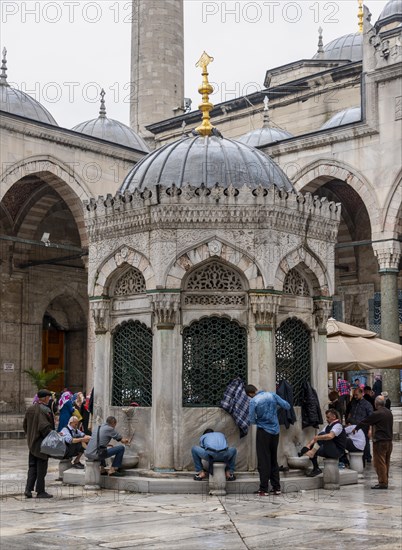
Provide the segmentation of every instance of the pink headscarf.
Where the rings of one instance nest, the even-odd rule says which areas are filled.
[[[61,409],[67,401],[71,400],[71,399],[73,395],[70,391],[65,391],[61,396],[59,400],[59,409]]]

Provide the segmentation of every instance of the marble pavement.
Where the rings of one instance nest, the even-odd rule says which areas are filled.
[[[275,497],[260,498],[253,495],[240,495],[232,494],[222,497],[181,494],[140,494],[109,490],[103,490],[98,494],[87,492],[81,487],[64,485],[56,481],[58,461],[50,460],[46,488],[56,497],[50,500],[27,499],[22,495],[27,470],[27,451],[25,441],[10,440],[1,442],[0,478],[1,488],[1,547],[7,549],[90,549],[103,548],[107,549],[182,550],[263,550],[272,548],[301,550],[327,547],[333,550],[379,548],[386,550],[402,548],[401,530],[402,442],[394,442],[390,488],[386,491],[374,491],[369,488],[377,479],[371,464],[367,467],[364,478],[356,485],[342,486],[340,491],[330,492],[322,490],[295,492]]]

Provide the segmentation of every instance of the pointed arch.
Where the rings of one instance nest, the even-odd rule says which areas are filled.
[[[302,168],[296,173],[292,179],[294,186],[297,191],[312,192],[331,180],[337,179],[346,182],[358,194],[365,206],[369,214],[371,226],[374,234],[375,228],[380,228],[382,222],[381,218],[380,209],[374,187],[364,176],[351,166],[343,162],[332,159],[325,159],[325,158],[313,162]]]
[[[183,280],[188,272],[198,265],[214,258],[219,259],[222,263],[233,267],[241,273],[247,282],[249,288],[256,289],[260,289],[264,288],[264,283],[261,270],[255,260],[249,256],[246,252],[227,243],[220,239],[213,237],[198,244],[184,251],[170,264],[165,277],[166,288],[177,289],[181,288]]]
[[[127,266],[132,266],[142,273],[146,284],[147,289],[153,288],[155,281],[154,271],[147,257],[136,250],[126,245],[122,245],[115,251],[108,256],[100,265],[95,275],[94,280],[89,284],[90,292],[90,296],[104,296],[109,295],[110,284],[115,278],[121,275]]]
[[[275,275],[274,290],[282,291],[286,276],[290,270],[296,268],[304,276],[312,290],[313,296],[326,296],[334,294],[334,282],[329,276],[328,272],[316,255],[301,245],[283,257],[279,264]]]
[[[383,220],[381,229],[386,236],[398,237],[402,215],[402,168],[397,175],[392,185],[389,193],[385,202]]]
[[[88,243],[84,220],[84,216],[83,201],[90,199],[90,193],[84,182],[71,167],[67,165],[62,161],[54,157],[47,155],[32,156],[5,168],[1,173],[0,178],[1,183],[0,190],[0,201],[4,198],[7,193],[18,181],[27,176],[35,176],[47,184],[59,194],[67,205],[75,219],[80,236],[81,242],[81,246],[86,247]]]

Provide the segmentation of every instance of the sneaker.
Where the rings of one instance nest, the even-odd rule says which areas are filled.
[[[268,492],[271,494],[277,496],[281,495],[281,490],[279,489],[272,489]]]
[[[77,469],[85,469],[85,466],[81,463],[73,463],[73,467]]]
[[[384,490],[388,489],[388,485],[385,485],[377,484],[373,486],[371,486],[371,489],[375,489],[375,490],[379,489],[380,490]]]
[[[305,475],[308,477],[315,477],[322,473],[322,470],[318,468],[319,469],[314,469],[307,474]]]
[[[265,496],[269,496],[269,492],[264,490],[260,490],[262,489],[256,491],[252,494],[262,497]]]
[[[43,493],[38,493],[36,498],[42,498],[40,499],[44,498],[43,499],[53,498],[53,495],[50,494],[46,492],[41,492]]]
[[[226,476],[226,481],[234,481],[236,480],[236,476],[232,473],[227,477]]]

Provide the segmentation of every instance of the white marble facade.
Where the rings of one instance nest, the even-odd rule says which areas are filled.
[[[89,238],[89,295],[97,334],[95,346],[95,372],[96,420],[101,421],[110,413],[123,420],[120,407],[112,407],[111,395],[113,380],[113,336],[115,329],[127,320],[138,320],[152,330],[152,407],[137,407],[134,416],[134,447],[140,458],[139,467],[162,469],[192,469],[190,449],[207,425],[225,432],[230,443],[239,448],[238,470],[248,470],[256,467],[252,431],[240,442],[239,432],[230,416],[217,407],[182,407],[182,330],[198,319],[215,316],[236,320],[247,332],[247,381],[267,390],[275,390],[275,363],[274,330],[287,317],[299,318],[309,330],[311,342],[311,383],[317,390],[323,406],[326,400],[327,378],[324,326],[330,312],[334,283],[333,251],[340,217],[339,205],[307,195],[280,192],[273,187],[267,191],[261,187],[253,191],[244,185],[237,194],[216,186],[207,196],[197,195],[193,187],[187,186],[181,194],[171,192],[171,188],[161,187],[152,193],[148,190],[92,200],[86,204],[86,222]],[[236,274],[242,282],[241,301],[231,300],[232,289],[198,292],[197,299],[187,299],[190,294],[185,282],[198,270],[213,263]],[[300,421],[282,436],[280,455],[295,452],[295,443],[304,441],[306,433],[301,434]],[[133,283],[124,296],[114,295],[117,281],[131,268],[142,275],[146,288]],[[305,292],[289,294],[283,288],[285,277],[293,269],[304,283]]]

